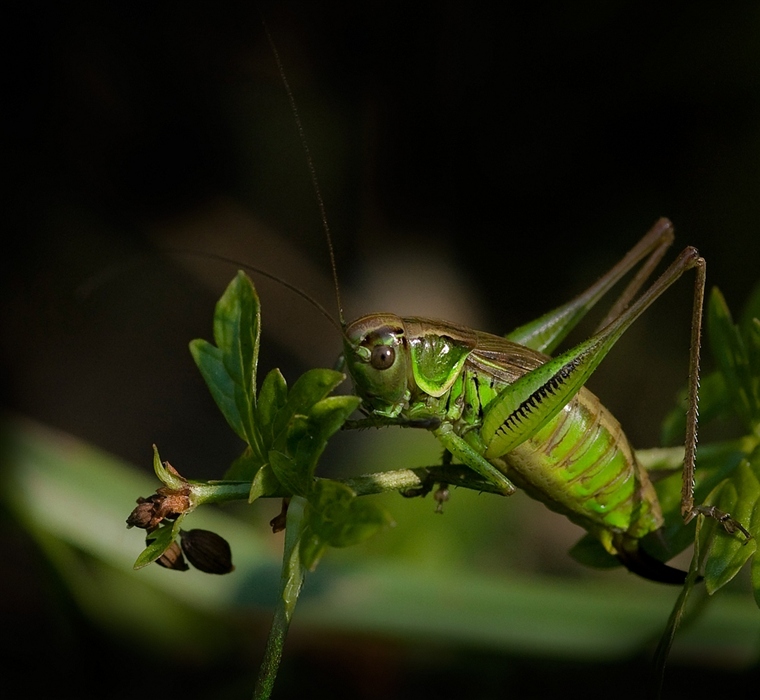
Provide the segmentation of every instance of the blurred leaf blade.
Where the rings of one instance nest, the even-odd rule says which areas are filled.
[[[739,327],[734,325],[732,317],[724,298],[717,288],[713,288],[708,305],[708,325],[710,348],[724,378],[727,390],[731,398],[731,404],[736,413],[743,421],[749,432],[754,432],[754,428],[760,419],[760,396],[757,392],[757,371],[754,376],[747,345]]]
[[[296,624],[339,630],[392,634],[411,639],[429,636],[440,641],[504,650],[548,652],[569,658],[620,658],[637,651],[649,639],[658,634],[672,604],[674,590],[627,577],[609,581],[570,582],[541,577],[491,575],[459,566],[428,570],[369,556],[360,547],[337,550],[311,577],[301,596]],[[123,591],[130,590],[135,602],[118,620],[119,630],[142,636],[150,628],[196,630],[182,642],[212,646],[219,642],[204,643],[199,622],[184,627],[171,617],[179,614],[211,615],[217,625],[225,625],[230,612],[260,610],[265,617],[275,604],[280,574],[279,552],[271,546],[272,535],[208,507],[192,513],[193,523],[221,533],[234,547],[236,571],[225,577],[209,577],[193,570],[181,574],[150,566],[136,572],[132,568],[142,535],[123,524],[135,493],[149,493],[156,481],[77,441],[34,424],[16,421],[2,425],[6,452],[13,467],[12,490],[2,496],[38,538],[66,542],[65,550],[56,545],[53,551],[86,551],[106,567],[104,577],[84,575],[70,579],[83,587],[81,595],[94,602],[93,584],[102,590],[92,614],[99,615],[104,605],[122,605]],[[758,659],[756,620],[747,614],[746,597],[727,594],[718,597],[705,619],[695,627],[698,642],[713,633],[742,650],[739,659]],[[92,514],[92,522],[72,517],[73,505]],[[71,567],[70,557],[61,557],[61,566]],[[144,590],[156,602],[150,603],[138,593]],[[398,498],[400,508],[409,502]],[[157,632],[157,641],[167,637]]]

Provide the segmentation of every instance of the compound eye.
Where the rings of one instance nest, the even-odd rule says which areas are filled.
[[[385,345],[378,345],[373,348],[370,360],[370,363],[373,368],[379,370],[384,370],[390,368],[393,364],[395,360],[395,351],[394,347]]]

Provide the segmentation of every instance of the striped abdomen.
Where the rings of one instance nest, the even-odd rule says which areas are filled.
[[[639,463],[618,422],[590,390],[582,388],[571,401],[531,437],[507,453],[492,461],[519,487],[554,510],[563,514],[598,537],[610,553],[617,554],[615,532],[637,539],[662,526],[662,514],[655,490],[643,468]],[[486,405],[520,376],[547,361],[546,356],[497,337],[479,333],[477,351],[470,356],[465,372],[465,384],[471,387],[467,408],[471,413],[467,420],[480,423]]]
[[[662,526],[662,515],[655,491],[646,473],[637,460],[618,422],[590,391],[583,388],[571,402],[532,437],[503,457],[509,478],[532,495],[597,535],[609,550],[615,553],[610,530],[625,533],[634,538],[639,538]]]

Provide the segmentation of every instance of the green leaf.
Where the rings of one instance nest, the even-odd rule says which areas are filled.
[[[281,593],[281,599],[284,605],[284,611],[288,620],[291,618],[304,582],[305,573],[302,567],[299,551],[305,527],[305,503],[300,497],[293,497],[290,502],[286,518],[285,545],[283,551],[283,565],[281,579],[282,588]]]
[[[348,486],[329,479],[321,479],[315,483],[309,498],[305,514],[307,529],[301,547],[301,560],[305,568],[312,570],[327,546],[345,547],[361,543],[382,528],[392,525],[391,517],[382,509],[364,499],[358,499],[355,494]]]
[[[304,582],[304,572],[301,565],[299,550],[303,529],[303,502],[296,496],[292,500],[288,511],[280,583],[280,594],[254,691],[254,700],[265,700],[270,698],[283,652],[283,648],[295,607]]]
[[[303,530],[299,546],[299,560],[304,570],[310,571],[314,571],[319,562],[328,549],[328,545],[308,524]]]
[[[260,306],[253,284],[244,273],[239,271],[216,305],[214,320],[214,338],[216,347],[204,340],[196,339],[190,343],[191,353],[217,404],[233,430],[250,445],[256,455],[262,456],[261,440],[254,422],[256,399],[255,393],[260,329]]]
[[[248,502],[251,503],[258,498],[265,497],[280,493],[283,489],[272,468],[271,464],[267,463],[258,470],[253,479],[249,496]]]
[[[276,446],[284,452],[292,456],[299,466],[305,472],[312,472],[319,454],[317,451],[315,442],[317,427],[309,420],[308,416],[301,414],[296,414],[291,420],[287,427],[286,432],[281,435],[281,439],[276,442]]]
[[[348,417],[359,406],[360,398],[352,396],[333,396],[321,398],[342,379],[342,375],[328,370],[315,370],[307,373],[305,382],[297,381],[288,397],[287,406],[277,415],[277,423],[289,416],[288,423],[278,428],[279,432],[275,437],[274,448],[267,453],[273,472],[287,492],[307,497],[312,488],[316,466],[329,438],[339,429]]]
[[[754,317],[748,326],[744,337],[746,342],[749,364],[749,390],[756,405],[760,404],[760,319]],[[758,417],[756,414],[753,428],[755,433],[758,434]]]
[[[727,533],[721,524],[712,518],[706,518],[700,533],[700,549],[704,557],[704,576],[706,589],[711,595],[733,579],[757,548],[757,537],[760,532],[753,532],[753,539],[747,541],[745,536],[739,532],[731,534]],[[760,483],[749,462],[745,460],[739,466],[733,479],[721,482],[706,499],[707,504],[714,505],[750,529],[757,528],[757,523],[753,522],[753,512],[760,501]]]
[[[655,487],[665,520],[663,528],[655,536],[645,538],[642,543],[648,553],[662,561],[666,561],[690,546],[694,539],[694,523],[685,527],[681,513],[682,475],[681,471],[682,459],[678,463],[677,468],[672,474],[655,482]],[[694,497],[697,504],[709,502],[708,495],[723,481],[732,477],[742,460],[746,459],[749,450],[753,449],[755,440],[748,438],[721,443],[700,445],[697,452],[697,463],[695,473],[695,488]]]
[[[340,428],[347,418],[357,407],[360,399],[352,396],[336,396],[322,399],[309,408],[306,416],[297,414],[293,417],[282,440],[277,442],[280,449],[269,450],[268,457],[274,474],[286,490],[290,493],[307,497],[312,489],[316,465],[327,444],[328,439]]]
[[[265,378],[260,389],[257,408],[257,415],[259,430],[263,437],[264,444],[271,445],[274,441],[274,422],[276,415],[286,406],[288,390],[286,381],[279,369],[275,368],[270,371]]]
[[[302,472],[301,483],[308,488],[313,478],[317,463],[327,444],[328,440],[343,424],[348,417],[359,406],[360,398],[352,396],[335,396],[322,399],[308,409],[307,415],[298,414],[293,417],[285,435],[286,452],[293,457],[295,468]],[[277,445],[283,445],[281,440]],[[306,495],[305,491],[300,495]]]
[[[321,400],[314,404],[308,414],[311,422],[317,426],[317,437],[326,442],[334,433],[338,431],[348,418],[360,406],[361,400],[358,396],[344,395],[340,396],[330,396]]]
[[[760,318],[760,283],[755,289],[741,316],[739,324],[735,326],[725,301],[717,288],[712,291],[709,302],[708,315],[708,328],[710,344],[720,370],[701,378],[699,410],[701,425],[717,418],[726,418],[733,415],[738,416],[750,433],[760,436]],[[679,393],[678,406],[670,412],[663,423],[662,441],[665,446],[681,443],[685,432],[685,410],[686,394],[685,390]]]
[[[760,282],[758,282],[751,293],[743,309],[740,317],[739,324],[742,334],[746,337],[751,328],[754,324],[754,319],[760,319]]]
[[[260,305],[253,283],[244,272],[239,271],[227,288],[216,306],[213,325],[214,331],[214,339],[217,345],[225,354],[225,363],[230,373],[245,390],[248,396],[253,397],[256,385],[256,372],[258,356],[260,331]]]
[[[311,488],[311,476],[307,470],[301,469],[294,459],[288,455],[276,450],[270,450],[268,454],[271,468],[274,475],[287,492],[294,495],[307,496]]]
[[[716,371],[700,378],[699,397],[699,409],[700,423],[704,424],[717,418],[725,416],[731,413],[731,397],[722,372]],[[661,433],[661,441],[663,445],[674,445],[683,444],[686,431],[686,416],[687,392],[684,388],[679,394],[676,401],[677,406],[669,412],[663,422]]]
[[[296,414],[307,414],[313,405],[325,397],[345,379],[345,375],[337,371],[326,369],[312,369],[303,374],[295,383],[288,394],[287,402],[278,413],[274,422],[273,433],[276,439],[288,426]]]
[[[174,522],[165,521],[160,525],[158,529],[148,535],[148,539],[150,542],[138,557],[134,564],[134,569],[140,569],[157,560],[168,549],[178,536],[181,523],[185,514],[178,516]]]
[[[716,287],[711,294],[708,310],[708,327],[711,348],[716,361],[724,377],[734,410],[751,432],[760,418],[760,400],[756,388],[757,378],[753,381],[748,351],[738,327],[733,324],[730,312],[722,295]]]
[[[153,467],[156,477],[166,486],[175,490],[179,490],[186,486],[187,482],[167,463],[162,462],[157,446],[153,444]]]
[[[244,451],[232,464],[229,469],[225,472],[224,479],[232,481],[251,481],[262,466],[261,459],[255,455],[248,444]]]

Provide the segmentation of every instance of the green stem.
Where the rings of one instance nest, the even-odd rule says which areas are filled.
[[[305,573],[301,567],[299,547],[302,530],[304,499],[295,496],[290,502],[288,509],[281,581],[281,592],[275,612],[253,696],[253,700],[266,700],[270,698],[279,667],[286,636],[304,579]]]
[[[402,491],[421,488],[432,483],[443,483],[484,492],[498,492],[494,486],[482,480],[470,470],[460,465],[438,466],[380,472],[343,479],[338,481],[348,486],[359,496],[370,495],[392,491]],[[191,490],[190,498],[194,507],[207,503],[218,503],[235,500],[248,499],[250,491],[250,482],[236,481],[191,481],[186,484]],[[291,495],[282,490],[272,490],[261,497],[286,497]]]
[[[484,481],[470,469],[461,465],[438,465],[373,473],[337,480],[353,490],[358,497],[393,491],[404,491],[424,488],[434,483],[442,483],[483,492],[500,493],[494,485]],[[175,490],[190,488],[190,499],[194,507],[207,503],[219,503],[236,500],[248,500],[250,493],[251,481],[186,481],[174,473],[164,469],[156,452],[154,463],[158,477],[168,487]],[[683,447],[637,451],[637,455],[646,469],[679,469],[683,459]],[[747,454],[755,447],[756,441],[744,439],[702,447],[702,452],[712,449],[735,449]],[[281,498],[292,495],[279,487],[260,495],[266,498]]]
[[[665,667],[676,633],[680,626],[686,610],[687,603],[699,577],[700,559],[699,532],[702,521],[701,517],[697,523],[697,529],[694,542],[694,550],[690,567],[683,587],[670,614],[668,622],[656,649],[653,660],[652,677],[647,698],[654,700],[661,700],[664,681]]]

